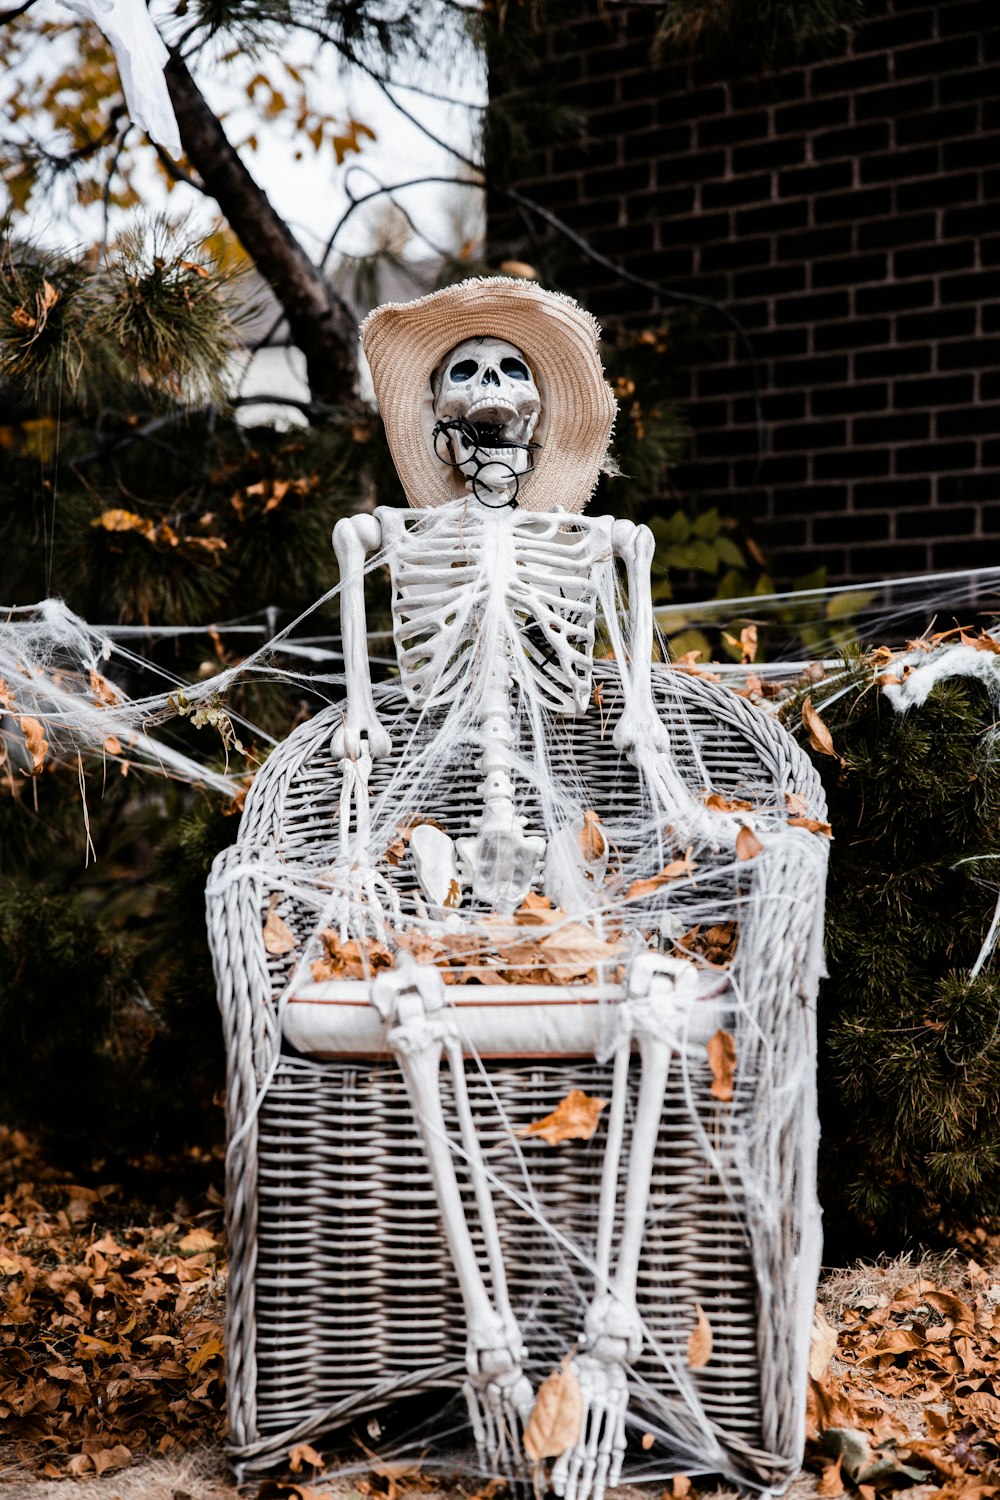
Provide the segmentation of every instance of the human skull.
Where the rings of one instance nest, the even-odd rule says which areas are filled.
[[[514,345],[495,337],[468,338],[453,348],[437,368],[432,381],[435,418],[440,422],[460,419],[474,429],[476,440],[473,444],[468,428],[448,430],[448,444],[460,471],[466,475],[475,494],[482,490],[505,495],[515,490],[519,479],[530,468],[531,452],[529,446],[541,411],[539,392],[524,354]]]

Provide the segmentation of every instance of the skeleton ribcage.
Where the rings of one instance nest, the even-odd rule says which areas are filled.
[[[403,688],[412,705],[441,707],[468,691],[482,673],[483,682],[494,650],[506,650],[516,680],[533,690],[548,710],[574,715],[584,710],[590,697],[597,598],[595,571],[611,555],[609,518],[589,518],[467,507],[461,503],[431,511],[378,510],[392,573],[394,634]],[[479,653],[476,646],[488,636],[487,649]]]

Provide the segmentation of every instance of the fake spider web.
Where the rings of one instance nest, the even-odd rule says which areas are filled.
[[[558,904],[536,890],[511,914],[479,909],[471,898],[432,916],[411,869],[414,829],[468,819],[475,796],[476,703],[461,697],[439,715],[401,710],[391,685],[380,690],[382,706],[395,711],[393,755],[372,768],[367,795],[355,784],[348,838],[336,837],[344,777],[329,767],[330,833],[324,858],[314,848],[255,854],[255,876],[271,894],[261,917],[277,1011],[270,1053],[235,1151],[240,1153],[281,1067],[280,1026],[289,1004],[312,986],[375,976],[402,949],[443,972],[449,998],[484,985],[595,992],[597,1059],[547,1112],[475,1051],[466,1062],[477,1120],[495,1116],[486,1169],[512,1264],[535,1388],[575,1350],[600,1276],[592,1208],[566,1215],[559,1159],[577,1153],[576,1177],[597,1189],[607,1124],[618,1111],[627,1138],[636,1088],[614,1097],[615,1008],[604,1000],[637,953],[653,950],[694,964],[715,1029],[681,1016],[660,1129],[687,1166],[676,1179],[661,1165],[647,1212],[646,1245],[656,1264],[672,1267],[678,1217],[715,1230],[715,1256],[640,1288],[645,1347],[630,1372],[629,1478],[709,1471],[765,1488],[787,1477],[802,1410],[786,1412],[780,1443],[763,1440],[759,1372],[740,1384],[747,1362],[765,1364],[755,1324],[800,1368],[808,1342],[820,1242],[806,1163],[814,1151],[809,1023],[778,1045],[751,980],[773,960],[773,934],[798,913],[797,987],[808,1003],[820,963],[816,901],[790,851],[825,837],[809,806],[781,797],[773,779],[706,755],[704,726],[681,672],[656,671],[657,704],[670,720],[672,763],[699,815],[677,838],[679,788],[657,763],[606,771],[610,738],[627,689],[612,665],[596,665],[587,735],[541,705],[499,613],[475,644],[481,658],[504,649],[513,666],[511,773],[526,824],[573,854]],[[339,672],[302,673],[293,666],[298,622],[208,684],[178,685],[129,699],[115,684],[115,667],[142,672],[144,659],[51,600],[32,610],[9,610],[0,643],[7,776],[99,754],[233,796],[240,778],[197,762],[166,739],[162,725],[180,707],[238,738],[242,728],[219,707],[232,683],[255,676],[302,683],[332,699],[343,685]],[[446,1401],[431,1423],[404,1402],[406,1381],[373,1381],[353,1416],[381,1463],[424,1457],[430,1432],[442,1467],[454,1466],[457,1443],[469,1472],[483,1465],[468,1449],[468,1419],[459,1400]],[[885,584],[854,611],[853,628],[874,638],[929,610],[916,585]],[[257,1468],[320,1431],[315,1392],[303,1417],[244,1447],[243,1462]],[[996,673],[994,654],[971,643],[933,645],[902,680],[931,669]],[[609,563],[596,577],[607,648],[621,662],[631,651],[617,577]],[[942,585],[940,605],[949,612],[991,599],[1000,570],[982,570]],[[560,1288],[554,1309],[528,1287],[531,1257]],[[760,681],[798,677],[807,661],[756,666]],[[832,655],[840,624],[812,637],[813,661]],[[777,1223],[777,1204],[800,1194],[794,1226]],[[695,1294],[714,1279],[730,1286],[718,1306]],[[557,1384],[556,1418],[572,1429],[572,1401]],[[753,600],[753,618],[778,615],[787,602]],[[812,601],[825,621],[837,591],[812,591]],[[765,883],[752,877],[767,865],[794,878]],[[461,1141],[448,1139],[461,1173],[470,1165]],[[719,671],[745,683],[756,663]],[[451,1312],[452,1345],[460,1349],[461,1328]],[[510,1238],[519,1232],[529,1248],[520,1258]],[[235,863],[220,876],[223,883],[241,878]]]

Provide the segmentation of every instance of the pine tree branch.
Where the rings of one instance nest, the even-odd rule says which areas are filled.
[[[304,352],[310,391],[317,402],[340,406],[357,405],[354,317],[344,303],[336,296],[246,168],[176,50],[164,70],[185,153],[284,310],[294,343]]]

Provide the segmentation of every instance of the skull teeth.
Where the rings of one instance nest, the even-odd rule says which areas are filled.
[[[529,417],[518,418],[516,415],[506,422],[471,422],[471,418],[467,418],[476,432],[477,442],[476,446],[482,451],[487,451],[499,444],[523,443],[527,438],[529,423]]]
[[[496,413],[499,417],[502,412],[507,414],[503,420],[509,421],[517,418],[516,408],[509,403],[493,396],[488,396],[479,399],[471,404],[467,412],[468,419],[472,420],[478,412],[488,410]]]

